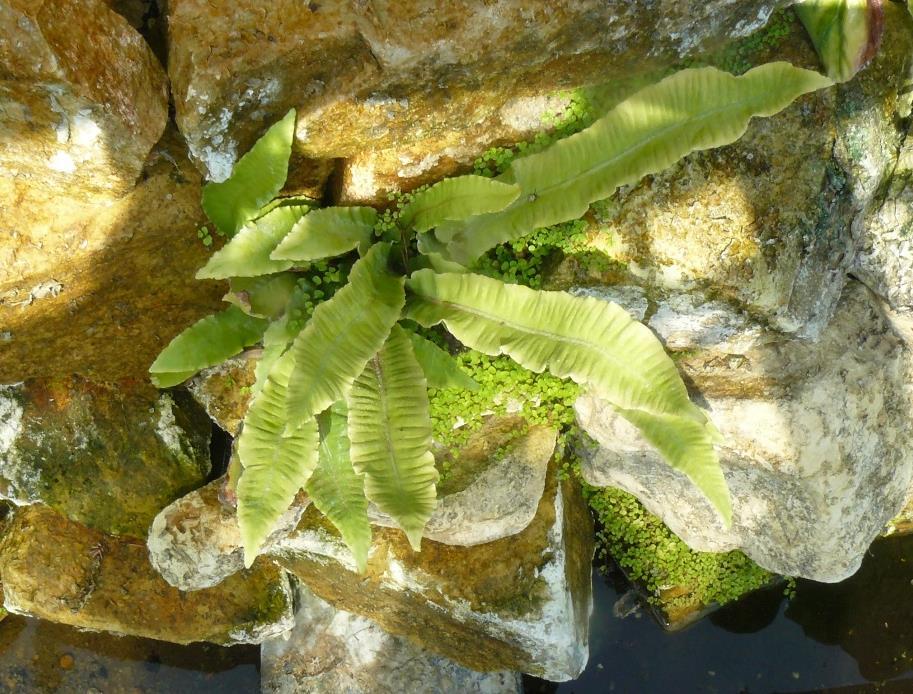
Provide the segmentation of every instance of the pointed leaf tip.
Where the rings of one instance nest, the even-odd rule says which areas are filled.
[[[234,166],[230,176],[225,181],[207,183],[203,190],[202,205],[207,215],[221,232],[231,237],[265,205],[279,193],[285,183],[294,135],[296,113],[293,108],[281,120],[274,124]]]

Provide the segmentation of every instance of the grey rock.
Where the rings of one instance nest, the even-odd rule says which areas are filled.
[[[221,478],[182,497],[165,508],[155,517],[149,530],[147,541],[150,563],[169,584],[182,590],[191,591],[215,586],[244,568],[243,547],[234,507],[223,500],[225,479]],[[265,551],[280,537],[292,531],[310,502],[303,493],[282,516],[277,527],[264,544]]]
[[[688,310],[686,301],[662,302],[660,312],[668,318],[650,323],[665,338],[674,336],[677,349],[684,351],[678,362],[725,439],[719,450],[721,464],[733,497],[733,525],[727,530],[709,504],[683,474],[668,467],[627,422],[616,415],[608,404],[588,396],[577,402],[578,422],[600,445],[586,450],[583,474],[590,484],[619,487],[634,494],[694,550],[723,551],[740,548],[761,566],[774,572],[828,582],[839,581],[854,573],[870,543],[904,504],[913,480],[913,357],[879,308],[879,300],[857,281],[848,283],[834,319],[816,342],[799,341],[765,330],[712,302]],[[690,314],[694,328],[689,342],[684,330]]]
[[[555,448],[558,433],[549,427],[537,426],[509,446],[501,457],[490,460],[485,468],[477,471],[475,478],[464,488],[451,494],[443,493],[439,495],[438,504],[425,528],[424,537],[443,544],[469,546],[490,542],[517,534],[533,520],[543,494],[547,469]],[[393,528],[398,527],[394,520],[371,505],[368,516],[373,524]]]
[[[371,620],[333,607],[313,594],[305,586],[299,586],[295,627],[288,634],[265,641],[261,648],[261,691],[273,694],[295,694],[301,692],[312,694],[399,694],[403,692],[437,694],[520,694],[523,687],[519,673],[506,671],[481,673],[470,670],[444,657],[419,648],[406,639],[387,633]]]

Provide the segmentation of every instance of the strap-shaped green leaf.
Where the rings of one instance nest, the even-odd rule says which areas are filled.
[[[652,332],[615,304],[591,298],[578,298],[563,292],[538,291],[474,274],[439,274],[423,269],[408,279],[409,300],[405,314],[426,327],[443,322],[451,333],[465,345],[489,355],[506,354],[533,372],[548,370],[558,377],[570,377],[577,383],[590,385],[617,407],[660,413],[680,414],[694,409],[674,364]],[[696,410],[696,417],[703,422],[703,416]]]
[[[311,319],[296,339],[290,351],[294,354],[295,369],[290,379],[288,401],[288,430],[294,430],[300,422],[308,420],[337,401],[344,399],[350,386],[362,371],[368,360],[381,348],[392,327],[399,318],[405,300],[402,277],[393,275],[388,269],[389,243],[374,244],[365,257],[356,262],[349,276],[349,283],[316,308]]]
[[[213,255],[204,267],[199,270],[196,275],[197,279],[225,279],[231,277],[250,277],[280,272],[290,268],[295,264],[288,260],[273,260],[269,256],[279,243],[302,217],[307,214],[310,208],[299,205],[280,205],[258,218],[247,223],[243,227],[227,244]]]
[[[411,343],[403,330],[395,325],[382,349],[369,361],[351,389],[348,399],[352,463],[357,472],[364,474],[366,496],[401,526],[414,550],[420,551],[422,532],[436,505],[436,484],[438,476],[430,450],[432,429],[426,382],[421,369],[413,354]]]
[[[202,319],[186,329],[172,340],[158,356],[149,369],[153,383],[160,388],[173,386],[189,378],[201,369],[217,365],[240,352],[246,347],[259,341],[268,324],[266,320],[248,315],[235,305]]]
[[[296,114],[294,110],[290,110],[283,119],[273,125],[235,165],[229,178],[223,182],[206,184],[203,189],[202,206],[207,215],[221,232],[231,237],[267,203],[277,195],[286,181],[289,160],[293,140]]]
[[[291,352],[287,352],[274,363],[261,390],[249,406],[238,443],[238,451],[243,469],[237,488],[237,513],[246,566],[252,564],[265,540],[275,527],[278,520],[290,505],[300,489],[306,485],[318,459],[318,426],[313,418],[300,424],[296,430],[287,436],[283,435],[285,423],[287,384],[293,365]]]
[[[415,356],[422,369],[429,387],[438,388],[460,388],[473,391],[478,390],[479,384],[463,371],[459,367],[451,355],[430,341],[410,331],[408,335],[411,341]]]
[[[254,277],[235,277],[230,280],[230,291],[223,299],[237,306],[250,315],[266,318],[274,318],[281,315],[297,285],[297,278],[294,273],[285,272],[276,274]]]
[[[270,257],[275,260],[310,261],[343,254],[370,240],[377,217],[376,211],[369,207],[330,207],[314,210],[301,218],[273,252]]]
[[[632,423],[694,421],[702,435],[698,449],[670,457],[670,444],[659,448],[671,465],[678,466],[683,459],[692,459],[695,465],[713,467],[718,465],[711,445],[716,432],[704,413],[692,403],[675,366],[653,334],[617,305],[588,297],[580,298],[561,292],[542,292],[472,274],[437,274],[425,269],[414,274],[407,283],[409,294],[406,315],[427,327],[441,322],[465,345],[489,355],[505,354],[535,373],[547,370],[559,377],[567,377],[592,389],[625,414]],[[692,439],[676,439],[678,429],[670,428],[668,435],[677,446],[697,445]],[[715,488],[707,488],[706,492],[723,514],[727,510]],[[629,414],[635,410],[655,418],[635,421]],[[715,474],[712,470],[691,475],[698,482]]]
[[[512,205],[500,212],[478,216],[461,223],[448,222],[436,230],[437,239],[447,243],[451,260],[468,265],[493,246],[521,236],[541,227],[582,217],[591,202],[610,196],[619,186],[636,182],[646,175],[663,170],[691,152],[732,143],[744,133],[752,117],[774,115],[802,94],[831,85],[831,80],[815,72],[779,62],[759,66],[738,77],[714,68],[686,69],[634,94],[586,129],[555,144],[539,153],[515,160],[508,171],[521,187],[521,195]]]
[[[883,22],[883,12],[881,0],[802,0],[795,5],[795,10],[810,36],[829,76],[837,82],[843,82],[850,79],[874,56],[880,42]]]
[[[702,424],[689,417],[650,413],[640,410],[617,409],[618,413],[638,428],[644,439],[656,448],[670,465],[686,474],[717,510],[728,526],[731,522],[731,498],[713,444],[719,441],[719,434],[710,422]]]
[[[420,232],[424,232],[447,220],[462,220],[472,216],[499,211],[514,201],[520,194],[519,186],[476,175],[468,175],[446,179],[415,195],[409,204],[404,207],[400,215],[400,220]]]
[[[307,491],[316,507],[329,519],[340,532],[344,541],[353,554],[359,573],[365,573],[372,537],[372,532],[367,513],[368,506],[364,491],[364,477],[355,472],[350,457],[350,443],[347,431],[347,420],[345,403],[338,403],[317,417],[321,438],[318,463],[307,485]]]

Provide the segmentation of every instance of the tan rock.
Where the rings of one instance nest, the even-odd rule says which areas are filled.
[[[254,384],[256,360],[240,356],[228,360],[221,365],[204,370],[187,383],[187,387],[196,400],[203,406],[214,422],[225,431],[234,436],[238,433],[251,399],[250,387]]]
[[[146,179],[129,194],[93,217],[74,222],[42,250],[50,275],[39,274],[2,284],[0,295],[0,382],[16,382],[32,377],[67,376],[75,372],[101,382],[127,377],[146,379],[148,366],[172,337],[194,321],[219,308],[225,285],[218,282],[201,282],[194,279],[195,271],[205,263],[209,253],[195,233],[205,219],[200,206],[200,177],[187,160],[177,135],[171,132],[155,149],[145,172]]]
[[[147,382],[92,383],[79,378],[31,381],[13,386],[0,386],[0,497],[18,504],[45,503],[73,520],[108,533],[144,537],[155,515],[167,504],[203,483],[210,472],[210,422],[199,406],[185,393],[160,393]]]
[[[223,644],[256,643],[287,630],[294,624],[289,582],[277,568],[265,562],[237,574],[218,587],[187,594],[168,585],[149,564],[144,543],[105,535],[68,520],[47,507],[33,506],[17,510],[0,546],[0,576],[3,582],[4,606],[10,611],[88,629],[157,639],[177,643],[208,641]]]
[[[167,118],[168,100],[165,73],[141,36],[102,0],[64,0],[60,2],[2,0],[0,8],[0,262],[5,271],[0,280],[0,293],[27,280],[49,280],[65,258],[86,242],[100,248],[108,240],[85,238],[72,228],[77,220],[101,209],[132,189],[150,150],[162,134]]]
[[[293,107],[299,108],[298,151],[312,158],[358,158],[360,171],[377,179],[358,190],[378,192],[401,177],[417,184],[425,171],[436,176],[458,164],[465,164],[491,144],[504,140],[514,142],[541,128],[542,104],[516,101],[669,65],[689,55],[760,28],[782,2],[770,0],[608,4],[594,0],[531,3],[527,0],[466,0],[350,3],[339,0],[306,3],[284,0],[267,5],[249,0],[223,7],[198,0],[172,0],[169,4],[169,73],[174,87],[177,121],[202,169],[214,180],[225,179],[233,163],[268,125]],[[353,201],[362,195],[343,196]]]

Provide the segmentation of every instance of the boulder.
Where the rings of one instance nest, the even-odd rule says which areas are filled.
[[[40,377],[68,376],[77,373],[99,382],[128,378],[147,379],[147,368],[172,337],[198,319],[220,308],[219,300],[226,290],[223,282],[201,282],[193,279],[197,269],[206,263],[209,252],[196,235],[205,218],[200,207],[201,185],[199,175],[186,159],[186,150],[175,131],[169,131],[152,153],[142,181],[134,190],[93,216],[72,225],[44,245],[40,254],[50,274],[10,284],[0,280],[0,384]],[[0,250],[10,247],[2,240]]]
[[[0,497],[19,505],[45,503],[76,522],[109,533],[144,537],[155,515],[166,505],[204,482],[210,471],[210,424],[205,414],[186,393],[160,393],[150,385],[141,382],[95,383],[75,377],[67,379],[33,380],[17,385],[0,386]]]
[[[555,448],[556,431],[544,426],[529,427],[521,417],[501,417],[489,422],[454,456],[438,451],[437,466],[447,471],[438,487],[439,503],[426,527],[424,538],[443,544],[473,546],[517,535],[533,522],[543,496],[547,471]],[[193,491],[164,508],[155,518],[148,535],[150,561],[170,584],[183,590],[196,590],[217,584],[243,567],[243,551],[234,504],[226,491],[227,479],[223,478]],[[311,501],[302,491],[264,544],[263,554],[279,553]],[[380,527],[398,527],[390,518],[371,505],[369,511],[371,522]]]
[[[792,339],[757,324],[753,319],[719,300],[702,300],[695,294],[662,300],[648,323],[666,343],[695,394],[723,435],[719,458],[733,498],[733,524],[728,530],[687,477],[669,467],[608,404],[589,396],[577,402],[578,422],[600,445],[583,451],[583,476],[596,486],[616,486],[634,494],[695,550],[719,552],[739,548],[761,566],[775,573],[835,583],[854,573],[870,543],[902,508],[913,480],[913,421],[909,418],[913,399],[913,358],[879,309],[879,301],[863,285],[849,281],[834,318],[816,343]]]
[[[288,634],[267,640],[261,645],[261,692],[273,694],[294,694],[301,691],[316,694],[392,694],[426,692],[445,694],[520,694],[523,690],[520,674],[506,671],[484,673],[474,672],[443,657],[418,648],[406,639],[389,634],[369,619],[334,608],[302,586],[298,590],[295,628]]]
[[[147,541],[150,562],[167,582],[183,591],[194,591],[215,586],[244,568],[243,548],[234,505],[227,500],[226,490],[227,478],[223,477],[174,501],[157,515],[150,528]],[[293,531],[311,501],[302,493],[281,518],[277,528],[264,544],[264,552],[270,551],[277,541]]]
[[[0,545],[0,566],[5,608],[14,613],[25,614],[86,629],[150,638],[184,644],[203,640],[221,644],[256,643],[290,629],[295,624],[291,592],[287,577],[269,562],[260,562],[232,577],[218,587],[187,594],[167,584],[150,565],[144,542],[104,534],[67,519],[48,507],[37,505],[17,509]]]
[[[298,108],[297,151],[311,159],[351,158],[344,199],[373,199],[400,178],[412,185],[470,162],[492,143],[516,142],[542,129],[541,116],[555,108],[541,95],[665,67],[762,27],[775,9],[788,3],[778,0],[636,3],[615,6],[593,0],[531,3],[525,0],[468,0],[350,3],[334,0],[306,3],[286,0],[266,6],[250,0],[223,7],[198,0],[171,0],[168,5],[170,41],[168,71],[174,88],[177,121],[195,159],[208,178],[221,181],[263,130],[290,108]]]
[[[73,257],[102,249],[109,239],[103,235],[83,233],[84,220],[132,190],[149,152],[164,130],[168,114],[167,80],[163,70],[140,34],[104,0],[63,0],[59,2],[1,0],[0,5],[0,240],[0,264],[5,271],[0,283],[0,295],[14,287],[26,292],[16,300],[26,300],[29,287],[52,280],[59,267],[70,263]]]
[[[489,424],[482,432],[474,436],[459,453],[459,458],[452,466],[457,472],[446,477],[438,487],[438,504],[424,529],[424,537],[435,542],[450,545],[474,546],[516,535],[528,526],[534,518],[544,491],[546,475],[556,444],[557,431],[545,426],[526,427],[521,417],[503,418],[500,428]],[[369,513],[372,524],[393,528],[399,527],[394,520],[370,504]]]
[[[578,487],[569,481],[560,482],[553,464],[533,523],[517,535],[473,547],[445,545],[425,539],[420,553],[413,552],[401,531],[376,527],[366,575],[358,575],[349,552],[332,526],[312,507],[306,511],[296,531],[279,542],[272,556],[320,597],[337,608],[367,617],[392,634],[402,636],[423,649],[443,655],[465,666],[480,671],[517,670],[555,681],[575,679],[582,671],[588,659],[588,626],[591,607],[592,522]]]

